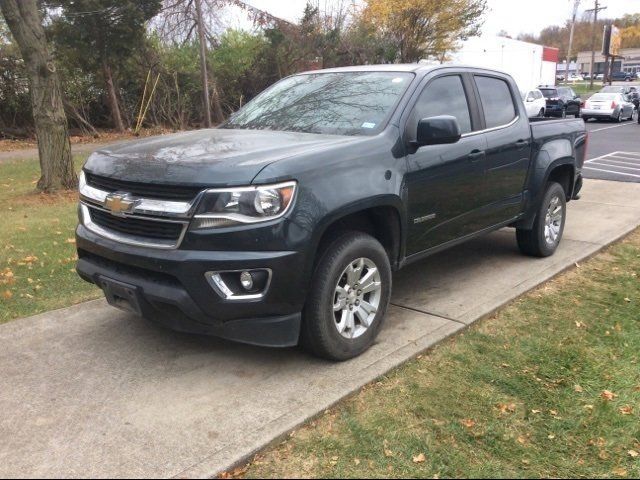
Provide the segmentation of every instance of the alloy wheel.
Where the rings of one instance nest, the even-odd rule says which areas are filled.
[[[558,242],[564,218],[564,209],[560,199],[557,195],[552,197],[548,206],[545,218],[544,236],[548,245],[553,246]]]
[[[381,275],[375,263],[367,258],[359,258],[349,263],[343,271],[339,278],[334,292],[333,307],[335,326],[340,335],[349,339],[354,339],[364,334],[373,323],[380,304],[382,293],[382,284]]]

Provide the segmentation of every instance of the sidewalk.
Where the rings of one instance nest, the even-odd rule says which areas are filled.
[[[594,253],[640,225],[640,184],[587,180],[581,201],[570,203],[564,240],[555,257],[536,260],[519,255],[513,230],[503,230],[419,262],[394,275],[394,293],[385,328],[375,346],[359,358],[340,364],[325,363],[295,349],[281,350],[260,349],[209,338],[174,333],[109,307],[101,300],[0,325],[0,439],[0,476],[12,477],[210,477],[226,469],[385,372],[491,312],[530,289]]]

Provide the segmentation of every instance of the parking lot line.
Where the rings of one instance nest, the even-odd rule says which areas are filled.
[[[640,163],[631,161],[627,161],[619,159],[616,157],[610,157],[605,159],[599,160],[599,162],[603,162],[603,161],[615,163],[623,165],[628,165],[635,166],[640,168]]]
[[[599,161],[597,162],[592,162],[593,165],[605,166],[613,168],[617,168],[622,169],[636,171],[640,172],[640,166],[633,167],[629,167],[617,165],[611,165],[607,163],[601,162],[603,161]]]
[[[610,157],[614,158],[618,158],[632,161],[639,162],[640,162],[640,158],[636,157],[628,156],[630,155],[617,153],[615,154],[610,154]]]
[[[620,124],[607,127],[600,128],[598,129],[590,130],[590,133],[592,133],[610,129],[622,127],[632,125],[635,123],[627,123],[625,124]]]
[[[638,175],[616,171],[609,170],[591,167],[589,166],[585,166],[584,169],[592,170],[596,171],[609,173],[616,174],[623,176],[629,176],[631,177],[640,178],[640,175]]]

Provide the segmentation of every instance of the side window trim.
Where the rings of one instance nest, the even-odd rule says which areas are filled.
[[[469,74],[472,78],[473,87],[475,92],[478,109],[481,115],[483,129],[478,131],[474,131],[461,135],[465,137],[474,135],[498,130],[510,127],[519,121],[521,117],[520,110],[518,105],[514,98],[514,94],[511,83],[505,78],[500,76],[488,74],[489,73],[477,73]],[[475,77],[485,77],[492,78],[504,81],[508,87],[513,104],[515,113],[515,117],[511,121],[506,124],[488,128],[486,128],[486,122],[478,87],[475,81]]]

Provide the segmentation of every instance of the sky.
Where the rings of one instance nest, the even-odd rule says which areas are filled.
[[[486,18],[483,28],[483,34],[496,34],[502,30],[514,37],[521,33],[537,33],[545,27],[551,25],[561,25],[570,17],[575,0],[487,0],[490,11]],[[308,0],[244,0],[249,4],[266,11],[276,16],[292,21],[298,21]],[[600,0],[600,4],[609,8],[599,14],[611,18],[619,17],[626,13],[640,13],[640,0]],[[581,0],[578,19],[585,9],[593,8],[594,0]],[[337,3],[341,0],[319,0],[322,9],[325,4]],[[315,4],[318,0],[312,0]],[[355,0],[357,3],[362,0]]]

